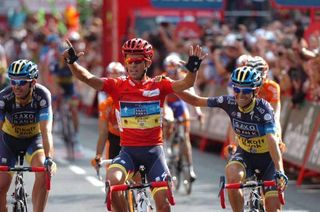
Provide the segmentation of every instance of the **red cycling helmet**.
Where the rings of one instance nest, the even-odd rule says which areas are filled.
[[[134,38],[125,42],[122,47],[122,53],[125,57],[127,53],[128,54],[139,54],[144,55],[145,58],[149,60],[151,60],[153,56],[154,53],[152,45],[147,41],[143,39],[139,38]]]

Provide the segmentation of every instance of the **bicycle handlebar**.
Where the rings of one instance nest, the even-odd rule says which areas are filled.
[[[9,172],[11,171],[16,172],[45,172],[46,189],[49,190],[51,189],[51,177],[49,172],[46,167],[16,167],[4,166],[0,166],[0,171]]]
[[[102,180],[102,178],[100,174],[100,170],[101,166],[108,164],[111,164],[112,163],[112,159],[102,159],[94,168],[96,169],[96,173],[97,177],[101,182]]]
[[[175,200],[171,189],[168,181],[157,181],[155,182],[146,183],[140,184],[135,184],[129,185],[125,184],[117,185],[110,186],[107,197],[107,207],[110,212],[111,210],[112,196],[112,192],[121,191],[123,191],[135,189],[140,189],[149,187],[154,188],[163,187],[167,187],[167,198],[170,204],[171,205],[175,205]]]
[[[225,188],[228,189],[234,189],[247,188],[251,188],[261,186],[266,186],[264,187],[272,186],[276,186],[276,182],[274,181],[264,181],[260,182],[256,181],[248,181],[250,182],[242,183],[235,183],[225,184]]]
[[[261,186],[265,187],[272,186],[277,186],[277,184],[275,180],[267,181],[250,181],[243,183],[234,183],[226,184],[225,182],[225,178],[226,177],[222,176],[220,178],[220,189],[219,194],[221,207],[224,209],[226,208],[225,201],[224,193],[224,189],[233,189],[252,188]],[[285,203],[283,192],[280,188],[277,188],[278,192],[278,198],[281,204],[284,205]]]

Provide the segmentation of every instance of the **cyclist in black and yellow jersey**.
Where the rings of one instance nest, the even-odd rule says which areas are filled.
[[[256,97],[258,89],[261,85],[262,81],[262,76],[258,71],[247,66],[243,66],[234,70],[231,77],[233,91],[233,95],[229,95],[213,97],[200,97],[186,92],[179,94],[182,99],[195,106],[217,107],[223,109],[228,115],[231,121],[232,127],[236,135],[236,140],[238,144],[236,150],[230,159],[226,167],[226,175],[228,183],[239,183],[243,181],[248,177],[253,176],[255,169],[259,170],[263,181],[276,179],[278,183],[278,187],[284,190],[288,182],[288,179],[284,172],[282,156],[279,145],[280,140],[277,134],[277,126],[275,121],[273,109],[268,101]],[[267,211],[280,211],[281,207],[276,186],[264,190],[265,203]],[[234,212],[238,212],[243,211],[243,198],[241,190],[229,190],[228,193],[231,206]]]
[[[17,161],[17,157],[20,151],[25,151],[27,161],[33,166],[41,166],[45,165],[53,175],[56,170],[56,165],[52,158],[54,152],[52,134],[52,118],[51,95],[49,90],[45,87],[37,83],[38,71],[37,65],[30,61],[26,60],[16,60],[8,67],[8,73],[10,80],[10,85],[3,89],[0,94],[0,165],[14,166]],[[44,211],[48,196],[48,192],[45,185],[45,173],[41,172],[36,172],[34,185],[32,195],[33,211],[37,212]],[[7,211],[6,200],[6,196],[12,180],[12,174],[5,172],[0,172],[0,212]]]

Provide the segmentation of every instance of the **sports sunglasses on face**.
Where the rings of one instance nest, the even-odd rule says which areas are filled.
[[[32,82],[32,80],[23,80],[11,79],[10,81],[11,85],[16,86],[16,85],[19,86],[23,86],[30,82]]]
[[[252,93],[255,89],[249,88],[243,88],[237,87],[233,87],[234,92],[237,93],[243,92],[241,93],[244,94],[248,94]]]
[[[147,60],[144,58],[127,58],[125,61],[126,64],[134,64],[132,63],[136,64],[140,64],[145,61]]]

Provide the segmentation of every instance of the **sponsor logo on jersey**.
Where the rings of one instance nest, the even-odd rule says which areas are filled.
[[[160,92],[161,91],[157,88],[158,89],[150,90],[144,90],[142,95],[148,97],[150,97],[159,96]]]
[[[15,125],[29,124],[37,122],[36,121],[36,117],[34,112],[20,112],[18,113],[14,113],[12,116],[12,121],[11,123]]]
[[[257,124],[255,124],[244,122],[234,119],[233,120],[233,127],[236,133],[242,136],[259,136],[259,133]]]
[[[160,115],[161,111],[160,106],[160,101],[152,101],[148,102],[120,102],[120,108],[121,126],[124,128],[139,129],[143,129],[156,127],[160,127],[161,119]]]
[[[273,118],[272,117],[271,114],[268,113],[264,115],[264,120],[269,121]]]
[[[257,110],[262,114],[264,114],[266,110],[265,109],[260,107],[256,107]]]

